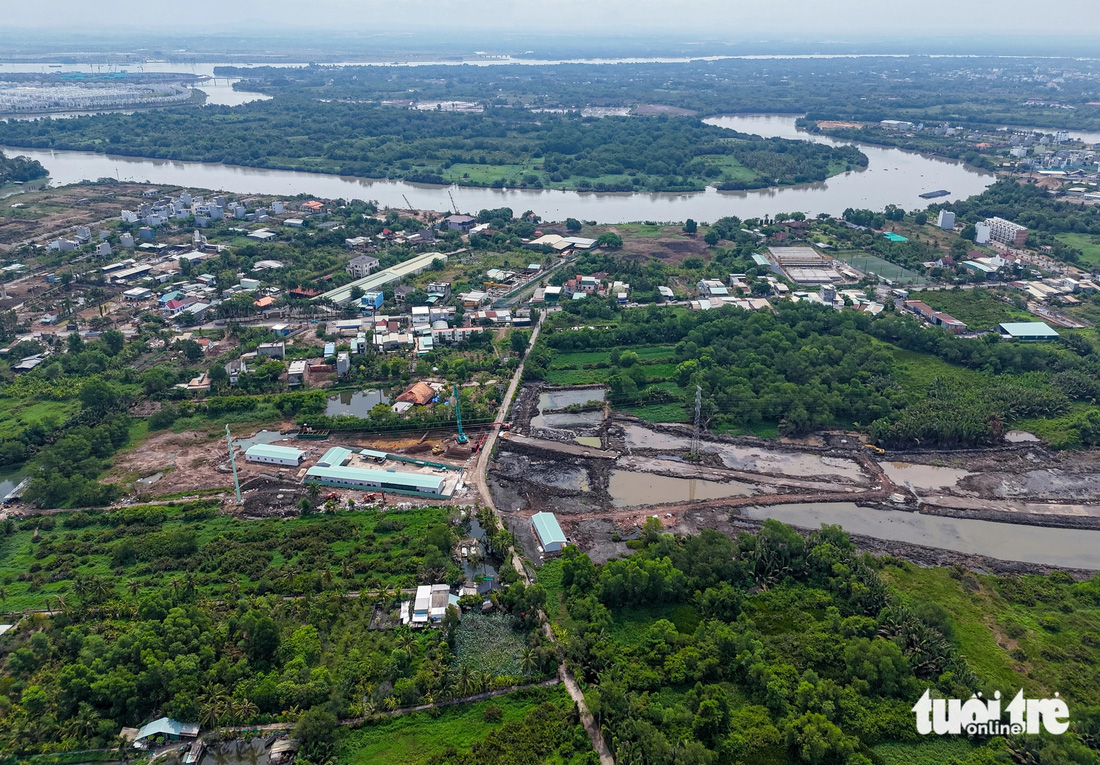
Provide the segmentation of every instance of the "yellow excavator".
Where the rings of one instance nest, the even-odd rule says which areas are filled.
[[[886,450],[873,444],[864,444],[863,448],[873,451],[876,455],[884,455]]]

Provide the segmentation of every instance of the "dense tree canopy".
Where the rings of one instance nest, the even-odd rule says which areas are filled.
[[[137,156],[148,156],[439,183],[491,186],[559,187],[598,190],[699,190],[710,184],[726,188],[753,188],[823,180],[830,175],[867,164],[865,156],[856,149],[740,134],[687,117],[648,117],[585,119],[569,115],[546,115],[511,109],[491,109],[483,114],[458,114],[316,100],[287,96],[237,107],[216,107],[180,112],[152,111],[50,120],[0,122],[0,141],[14,145],[100,151]]]

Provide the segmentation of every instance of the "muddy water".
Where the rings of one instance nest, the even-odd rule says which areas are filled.
[[[233,442],[235,446],[245,450],[256,444],[271,444],[287,437],[276,431],[261,430],[249,438],[236,440]]]
[[[1016,443],[1039,442],[1040,440],[1037,436],[1026,431],[1018,430],[1011,430],[1004,434],[1005,440],[1011,443]]]
[[[762,472],[801,478],[809,477],[838,476],[857,482],[865,482],[867,477],[857,463],[849,459],[781,451],[752,447],[744,447],[703,441],[700,447],[703,452],[717,454],[728,468],[749,472]],[[642,426],[627,424],[624,429],[627,448],[644,449],[664,449],[687,452],[690,448],[689,438],[652,431]]]
[[[737,496],[748,496],[756,492],[749,484],[732,481],[723,483],[698,479],[687,479],[627,471],[615,470],[610,473],[609,491],[615,508],[708,499],[716,499]]]
[[[729,446],[721,446],[718,452],[726,466],[733,469],[780,474],[795,477],[819,477],[827,475],[836,475],[856,481],[864,480],[866,477],[858,464],[851,460],[843,458],[827,457],[809,454],[774,452],[763,449]]]
[[[535,429],[551,429],[566,430],[598,428],[603,420],[603,412],[599,410],[584,412],[575,412],[552,414],[541,414],[532,418],[531,427]]]
[[[548,391],[540,394],[537,407],[540,411],[548,409],[559,409],[569,406],[583,404],[593,401],[604,402],[607,389],[599,388],[592,389]]]
[[[817,503],[813,504],[792,504],[740,509],[744,517],[760,520],[771,518],[802,528],[817,528],[823,524],[838,524],[851,533],[882,539],[940,548],[967,554],[977,554],[1004,560],[1095,570],[1100,570],[1100,531],[1059,529],[926,515],[861,507],[853,503]]]
[[[881,465],[888,477],[896,483],[916,490],[925,489],[937,489],[953,487],[962,479],[974,473],[959,469],[904,462],[885,462]]]
[[[580,445],[595,448],[602,448],[602,443],[600,437],[577,437],[573,440]]]
[[[329,416],[349,415],[365,419],[369,417],[371,409],[379,403],[389,403],[389,397],[380,390],[372,389],[361,391],[342,391],[327,398],[325,414]]]
[[[554,414],[541,414],[547,410],[552,410],[595,402],[604,402],[607,389],[593,389],[548,391],[540,394],[537,405],[539,413],[531,419],[531,427],[535,429],[553,429],[566,430],[598,428],[603,421],[603,412],[599,410],[580,412],[570,412]]]

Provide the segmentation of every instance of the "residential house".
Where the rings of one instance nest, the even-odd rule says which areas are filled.
[[[379,259],[368,255],[361,255],[354,258],[347,264],[346,269],[347,273],[356,278],[362,278],[370,275],[379,265]]]

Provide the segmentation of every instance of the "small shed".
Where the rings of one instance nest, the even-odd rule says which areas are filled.
[[[532,518],[532,524],[540,545],[546,553],[560,552],[567,540],[554,514],[547,512],[538,512]]]

